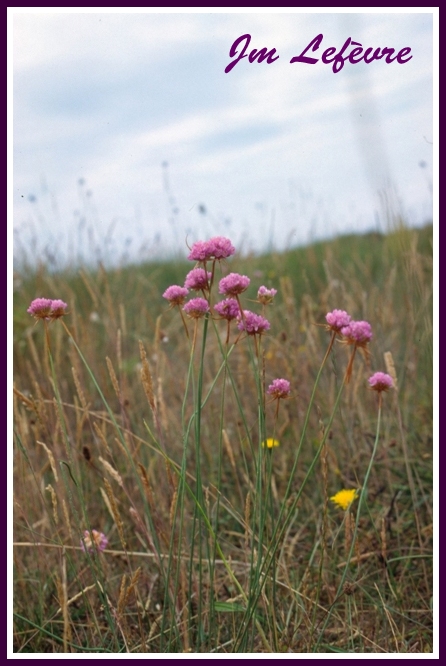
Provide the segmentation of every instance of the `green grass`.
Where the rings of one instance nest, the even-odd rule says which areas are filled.
[[[432,652],[432,227],[410,230],[403,228],[387,235],[348,236],[279,254],[229,259],[226,269],[252,277],[244,303],[252,310],[259,285],[278,288],[278,295],[266,313],[272,328],[263,337],[260,365],[248,340],[239,340],[224,363],[225,326],[210,320],[206,339],[199,330],[193,360],[183,324],[177,311],[169,309],[161,294],[171,284],[182,284],[191,262],[161,263],[94,271],[50,273],[43,268],[15,274],[14,313],[15,458],[14,645],[15,652],[271,652]],[[377,395],[367,388],[367,376],[385,368],[384,352],[393,354],[399,389],[384,395],[378,446],[357,523],[358,537],[346,570],[349,548],[344,512],[327,499],[343,488],[362,488],[377,429]],[[343,388],[335,413],[349,352],[337,341],[319,378],[313,403],[310,398],[330,338],[322,326],[327,311],[345,309],[357,320],[369,320],[373,329],[369,362],[358,353],[351,382]],[[51,356],[47,353],[43,322],[35,324],[25,310],[39,295],[68,302],[67,326],[74,340],[57,320],[48,325]],[[275,404],[261,405],[264,386],[279,376],[291,380],[292,394],[275,415]],[[104,532],[110,540],[107,552],[90,558],[78,548],[81,533],[91,528]],[[154,416],[141,380],[140,340],[144,347],[153,385]],[[257,446],[263,436],[279,438],[280,446],[264,453]],[[302,430],[310,403],[308,427]],[[355,520],[358,501],[350,510]],[[346,586],[337,594],[345,573]]]

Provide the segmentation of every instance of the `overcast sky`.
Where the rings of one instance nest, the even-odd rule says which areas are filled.
[[[13,15],[14,119],[14,220],[16,254],[25,246],[36,256],[47,247],[61,259],[92,258],[140,259],[186,249],[186,242],[223,234],[245,250],[294,245],[343,232],[385,229],[384,198],[412,224],[420,225],[432,217],[433,139],[433,19],[430,13],[323,14],[319,13],[205,13],[97,13],[41,13],[19,8]],[[348,37],[366,47],[412,48],[408,63],[348,63],[337,73],[319,58],[330,45],[340,49]],[[249,49],[275,48],[279,59],[271,63],[243,60],[226,74],[232,42],[245,33],[252,35]],[[320,59],[316,64],[290,63],[319,34],[324,34],[320,50],[309,55]]]

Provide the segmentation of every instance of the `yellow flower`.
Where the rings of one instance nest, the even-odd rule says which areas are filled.
[[[279,441],[273,438],[267,438],[263,443],[263,447],[271,448],[279,446]]]
[[[356,489],[343,489],[330,498],[330,500],[342,508],[344,511],[348,509],[351,504],[357,496],[358,492]]]

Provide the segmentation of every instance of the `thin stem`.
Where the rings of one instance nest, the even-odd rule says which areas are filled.
[[[320,634],[313,651],[316,651],[320,643],[336,603],[343,593],[343,589],[354,550],[358,532],[362,506],[365,501],[367,487],[371,471],[377,450],[379,441],[380,426],[381,420],[382,397],[382,393],[379,391],[377,426],[376,435],[373,450],[365,476],[359,499],[356,518],[354,531],[344,569],[338,588],[335,599],[328,612],[321,630]]]

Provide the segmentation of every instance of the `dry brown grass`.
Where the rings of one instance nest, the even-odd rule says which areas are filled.
[[[170,630],[170,652],[204,651],[232,652],[241,614],[225,606],[244,602],[220,557],[213,568],[190,560],[195,505],[186,493],[181,512],[178,503],[178,472],[183,450],[182,409],[190,349],[180,317],[166,308],[159,295],[180,268],[148,268],[82,273],[78,276],[39,274],[24,278],[15,302],[14,375],[14,520],[15,652],[158,652],[162,646],[160,632]],[[337,604],[317,651],[377,652],[432,652],[432,275],[427,232],[402,231],[387,238],[364,239],[360,252],[355,240],[347,251],[339,242],[311,248],[293,257],[268,257],[263,263],[264,276],[253,283],[281,286],[276,304],[267,313],[273,324],[262,348],[266,384],[276,377],[289,377],[293,387],[291,399],[282,402],[274,436],[282,443],[273,454],[272,491],[275,512],[280,509],[316,375],[329,339],[321,324],[327,311],[338,307],[372,323],[374,334],[369,361],[359,358],[327,439],[323,457],[288,526],[277,553],[276,605],[272,616],[270,583],[260,599],[249,651],[265,652],[275,630],[280,652],[312,652],[327,611],[333,603],[347,549],[341,511],[327,504],[327,497],[344,487],[360,487],[370,455],[376,428],[376,395],[365,386],[370,371],[386,370],[384,353],[391,352],[399,390],[386,395],[379,451],[372,473],[349,584]],[[201,475],[209,517],[219,511],[218,538],[232,571],[245,591],[255,554],[252,549],[253,454],[248,442],[248,432],[255,438],[257,426],[257,389],[246,344],[237,344],[230,358],[230,368],[242,407],[242,415],[229,382],[222,372],[203,410],[201,428]],[[336,398],[348,357],[341,344],[336,344],[321,378],[302,455],[293,482],[291,502],[315,453]],[[35,326],[25,311],[31,299],[41,295],[64,298],[70,305],[66,323],[83,353],[112,412],[112,419],[76,350],[58,321],[50,325],[51,348],[60,401],[56,397],[42,326]],[[221,366],[221,354],[215,336],[208,335],[202,393],[206,397]],[[91,527],[107,533],[110,547],[98,557],[87,558],[80,546],[80,534]],[[163,611],[172,582],[162,578],[169,551],[175,554],[171,572],[178,571],[178,594],[163,622]],[[255,276],[259,260],[234,260],[230,269]],[[195,478],[195,452],[191,448],[187,461],[188,480]],[[222,456],[219,464],[221,401],[224,388]],[[194,402],[188,399],[183,408],[186,423],[193,413]],[[266,405],[267,423],[272,427],[276,405]],[[197,620],[199,591],[202,617]],[[208,534],[202,548],[213,540]]]

